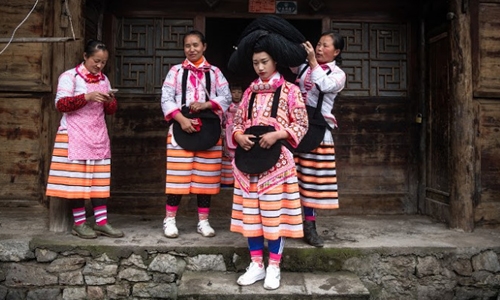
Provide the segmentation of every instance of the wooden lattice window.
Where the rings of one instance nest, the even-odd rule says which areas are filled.
[[[342,56],[343,57],[342,68],[346,73],[347,77],[346,87],[341,94],[345,96],[378,96],[401,97],[407,96],[408,53],[407,44],[407,24],[402,24],[358,23],[347,23],[332,22],[331,26],[332,30],[340,33],[345,39],[345,47]]]
[[[116,49],[115,47],[116,73],[114,87],[129,93],[152,94],[159,94],[165,77],[172,65],[177,64],[184,59],[183,44],[184,35],[188,32],[193,29],[193,19],[185,19],[147,18],[122,18],[118,20],[118,29],[115,39]]]

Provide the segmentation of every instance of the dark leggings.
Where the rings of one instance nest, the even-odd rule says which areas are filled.
[[[199,194],[198,193],[197,198],[198,207],[203,208],[210,208],[211,200],[211,195]],[[182,196],[183,195],[178,195],[171,194],[167,195],[167,205],[172,206],[179,206]]]
[[[107,198],[93,198],[92,200],[91,198],[92,205],[93,207],[104,206],[102,205],[107,205]],[[71,202],[71,207],[72,209],[76,208],[80,208],[85,206],[85,200],[81,199],[77,199],[79,200],[70,200]]]

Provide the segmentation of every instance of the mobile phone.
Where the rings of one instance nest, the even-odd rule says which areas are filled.
[[[116,93],[120,90],[116,89],[111,89],[110,88],[109,93]]]

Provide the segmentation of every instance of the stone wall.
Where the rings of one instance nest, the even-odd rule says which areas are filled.
[[[126,258],[110,258],[106,253],[94,258],[88,250],[78,250],[59,253],[49,250],[36,248],[34,252],[21,252],[17,254],[2,251],[0,255],[0,299],[15,300],[21,299],[38,300],[42,299],[61,300],[126,299],[177,299],[177,284],[185,270],[212,271],[225,271],[226,267],[222,255],[200,255],[193,257],[188,257],[179,254],[159,253],[152,252],[141,255],[133,254]]]
[[[456,300],[477,299],[500,300],[500,266],[498,252],[490,250],[477,250],[480,252],[438,252],[419,255],[385,255],[377,253],[361,257],[348,258],[343,264],[343,269],[351,271],[358,275],[370,292],[372,299],[395,299]]]
[[[0,246],[0,300],[27,299],[62,299],[66,300],[93,299],[177,299],[177,287],[184,271],[232,271],[244,269],[244,265],[235,253],[224,251],[220,254],[200,254],[193,256],[173,252],[143,251],[122,258],[110,253],[97,254],[99,249],[79,249],[57,252],[40,248],[30,249],[27,242],[17,241],[10,243],[4,241]],[[483,250],[435,249],[428,253],[399,253],[384,249],[372,249],[345,255],[339,265],[335,261],[339,258],[331,255],[331,265],[337,265],[343,270],[357,274],[371,293],[371,299],[437,299],[441,300],[490,299],[500,299],[500,274],[499,249]],[[283,268],[288,271],[295,271],[292,262],[302,256],[298,253],[294,256],[285,254]],[[328,250],[315,253],[329,254]],[[323,266],[316,269],[325,270],[324,258]]]

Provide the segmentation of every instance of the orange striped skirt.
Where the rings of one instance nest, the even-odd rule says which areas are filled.
[[[333,144],[328,144],[322,143],[320,146],[309,153],[299,153],[295,155],[295,160],[298,176],[302,205],[308,207],[319,209],[339,209],[337,178],[336,173],[335,149]]]
[[[190,194],[203,194],[214,195],[219,193],[220,189],[222,161],[222,143],[220,139],[217,144],[208,150],[200,151],[191,151],[185,150],[178,145],[173,146],[171,142],[171,134],[167,138],[166,161],[166,181],[165,194],[179,194],[183,195]]]
[[[223,155],[222,160],[221,180],[221,184],[226,185],[233,185],[234,181],[233,170],[231,162],[232,162],[232,158]]]
[[[299,238],[303,237],[302,214],[297,177],[295,176],[290,177],[284,184],[277,186],[259,197],[257,197],[257,176],[251,176],[249,194],[245,194],[240,188],[238,181],[235,182],[230,230],[241,234],[246,237],[253,237],[264,236],[265,239],[272,240],[276,240],[281,237]]]
[[[46,191],[47,196],[57,197],[69,199],[79,199],[106,198],[110,197],[110,183],[111,163],[111,159],[93,160],[68,160],[68,136],[65,130],[57,133],[51,162]]]

